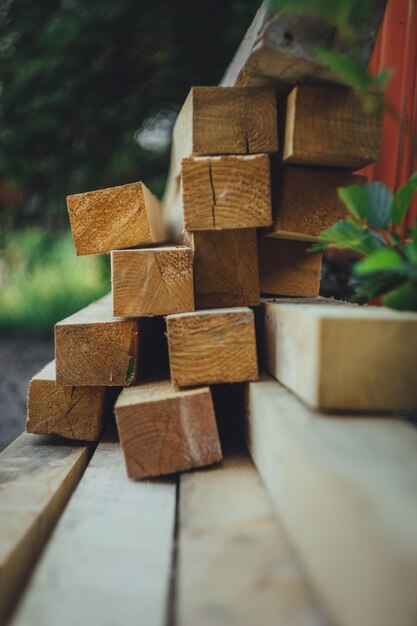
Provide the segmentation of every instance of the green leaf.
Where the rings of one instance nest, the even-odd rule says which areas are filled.
[[[381,182],[373,182],[362,186],[368,200],[368,204],[364,217],[370,226],[381,229],[386,229],[391,221],[391,207],[393,200],[392,192]]]
[[[372,81],[375,86],[381,90],[384,90],[390,80],[395,72],[394,68],[383,68],[379,74],[373,76]]]
[[[417,281],[409,280],[392,291],[383,298],[383,304],[390,308],[403,311],[417,311]]]
[[[311,248],[313,252],[328,247],[336,247],[354,250],[363,254],[367,255],[386,245],[382,238],[379,239],[369,232],[366,227],[346,220],[342,220],[333,225],[328,229],[322,232],[319,237],[320,242]]]
[[[391,208],[391,212],[392,220],[397,224],[402,224],[411,201],[414,194],[417,190],[417,171],[410,178],[395,194]]]
[[[355,293],[351,301],[362,303],[367,302],[373,298],[385,294],[404,282],[404,278],[394,274],[373,274],[369,275],[351,275],[350,284],[354,289]]]
[[[339,197],[344,203],[350,213],[356,220],[361,221],[364,219],[368,208],[368,198],[366,193],[364,192],[363,185],[354,185],[347,187],[341,187],[337,189]]]
[[[358,59],[352,55],[344,54],[333,52],[320,46],[316,51],[318,58],[324,63],[348,85],[357,91],[365,92],[370,90],[373,82],[372,77],[368,74],[366,66]]]
[[[354,266],[353,271],[358,275],[384,271],[395,271],[403,265],[403,261],[401,257],[397,252],[390,248],[385,248],[377,250],[371,254],[365,259],[357,262]]]

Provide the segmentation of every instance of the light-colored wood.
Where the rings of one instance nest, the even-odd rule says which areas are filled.
[[[18,597],[28,576],[69,498],[81,477],[88,461],[88,447],[84,445],[71,444],[24,433],[0,454],[0,623],[4,624],[7,616]]]
[[[112,278],[113,312],[114,316],[131,317],[157,316],[194,310],[193,268],[191,248],[177,246],[175,247],[166,247],[130,250],[120,250],[112,251],[111,257],[112,265]]]
[[[289,95],[287,101],[285,136],[283,160],[287,163],[333,167],[337,166],[358,169],[377,160],[379,156],[382,137],[382,94],[375,94],[375,110],[370,112],[366,111],[360,96],[350,89],[326,87],[300,86],[294,88]]]
[[[280,384],[268,377],[262,377],[259,383],[248,384],[248,434],[251,453],[275,506],[310,577],[337,625],[346,626],[413,626],[417,623],[417,432],[414,427],[396,419],[357,418],[353,416],[321,415],[307,408]]]
[[[303,571],[293,553],[286,536],[278,521],[256,470],[245,454],[231,455],[218,467],[182,475],[180,479],[178,564],[177,583],[177,623],[183,626],[227,626],[231,625],[250,626],[257,624],[264,626],[323,626],[327,623],[311,592]]]
[[[383,16],[386,0],[379,0],[374,4],[372,12],[368,18],[355,25],[353,40],[349,39],[348,45],[333,26],[315,17],[294,12],[273,11],[273,4],[264,0],[224,76],[220,84],[226,86],[254,86],[276,84],[285,88],[289,84],[297,84],[315,81],[324,81],[343,82],[343,76],[332,72],[330,68],[320,61],[317,54],[317,47],[324,47],[334,52],[350,52],[367,66]]]
[[[55,344],[56,380],[59,385],[82,386],[127,386],[133,383],[136,377],[139,333],[139,326],[137,321],[113,317],[111,296],[108,295],[55,325]]]
[[[103,426],[106,391],[105,387],[65,387],[56,385],[55,368],[55,361],[52,361],[33,377],[29,384],[26,428],[26,432],[47,435],[58,435],[70,439],[85,441],[94,441],[100,438]]]
[[[182,387],[231,382],[240,382],[248,380],[256,380],[258,376],[254,319],[253,311],[245,307],[208,310],[167,316],[168,343],[172,384]]]
[[[308,297],[314,297],[319,294],[322,253],[311,253],[307,251],[311,244],[300,241],[271,238],[260,236],[258,242],[260,293],[274,295]]]
[[[200,231],[188,234],[187,239],[193,251],[194,287],[196,309],[203,309],[239,306],[254,306],[259,304],[259,277],[256,229],[232,229],[219,231]]]
[[[272,221],[270,181],[270,167],[268,155],[252,155],[246,156],[194,157],[182,160],[182,198],[185,229],[192,231],[258,227],[271,225]]]
[[[84,255],[102,253],[109,253],[112,249],[123,248],[152,243],[159,243],[165,240],[166,235],[159,202],[143,183],[139,182],[104,189],[67,196],[67,203],[72,232],[77,255]]]
[[[131,626],[164,626],[166,622],[174,531],[176,487],[174,482],[160,481],[135,483],[126,479],[123,457],[118,442],[107,441],[100,443],[84,476],[62,517],[29,584],[12,624],[18,626],[72,626],[76,624],[94,626],[116,625]]]
[[[127,472],[130,478],[139,479],[170,474],[219,462],[222,458],[222,454],[211,395],[209,387],[181,391],[173,388],[169,380],[142,384],[123,391],[116,402],[115,411],[120,439],[124,454]]]
[[[310,405],[324,410],[385,411],[415,411],[417,407],[416,373],[417,369],[417,314],[400,312],[378,307],[348,305],[340,306],[294,303],[265,302],[265,344],[266,362],[268,369],[276,378]]]
[[[272,183],[273,224],[266,234],[267,237],[273,237],[311,241],[316,240],[320,233],[338,221],[346,217],[347,211],[337,192],[338,188],[352,185],[365,184],[367,181],[366,177],[353,174],[343,171],[289,166],[282,169],[273,176]]]

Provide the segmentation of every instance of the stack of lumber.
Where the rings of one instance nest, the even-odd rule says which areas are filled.
[[[88,466],[92,446],[37,437],[36,444],[25,435],[3,458],[7,476],[11,473],[7,505],[10,540],[4,544],[0,585],[12,598],[71,495],[75,491],[17,610],[14,624],[58,622],[180,624],[327,624],[343,626],[415,626],[417,616],[416,431],[387,412],[417,412],[417,315],[327,301],[319,297],[321,255],[306,252],[321,231],[345,215],[336,188],[364,181],[354,171],[378,158],[381,132],[380,107],[367,112],[354,92],[339,84],[304,85],[313,77],[332,78],[310,53],[323,40],[339,45],[326,25],[281,14],[271,17],[264,4],[220,87],[193,87],[175,124],[170,173],[162,206],[142,182],[69,196],[68,209],[77,254],[111,254],[112,293],[55,325],[55,358],[29,384],[27,431],[87,442],[101,440]],[[364,59],[369,55],[383,3],[375,2],[377,11],[355,45]],[[30,512],[15,525],[25,495],[20,472],[25,459],[32,459]],[[120,444],[108,434],[101,438],[106,414],[114,407]],[[227,444],[245,436],[253,463],[240,452],[226,455]],[[165,481],[125,481],[125,469],[133,480],[170,475]],[[258,350],[268,374],[258,375]]]

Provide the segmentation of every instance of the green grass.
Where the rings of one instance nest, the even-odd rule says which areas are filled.
[[[109,265],[108,258],[100,256],[76,257],[71,234],[52,235],[38,228],[30,228],[25,230],[10,232],[3,239],[3,248],[0,252],[0,332],[39,334],[50,332],[53,324],[85,306],[95,299],[99,298],[110,290]]]

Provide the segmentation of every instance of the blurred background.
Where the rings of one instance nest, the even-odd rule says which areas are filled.
[[[142,180],[161,198],[169,165],[170,135],[174,121],[192,85],[217,85],[259,6],[259,0],[211,0],[203,6],[193,0],[53,0],[0,0],[0,450],[24,428],[27,383],[30,377],[53,356],[53,324],[110,290],[109,261],[107,257],[76,257],[69,229],[65,198],[69,194]]]

